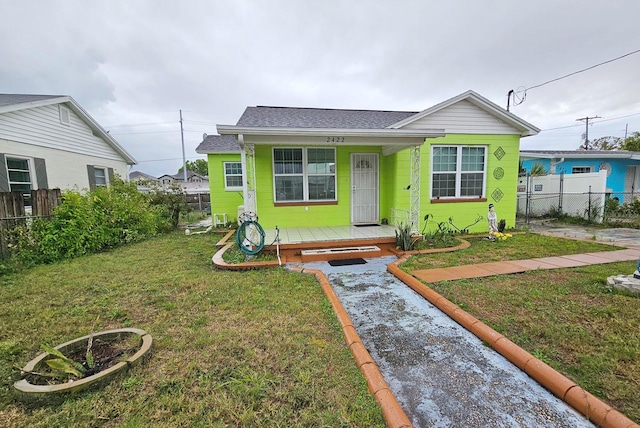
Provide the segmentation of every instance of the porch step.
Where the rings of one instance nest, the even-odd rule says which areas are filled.
[[[328,248],[301,250],[301,257],[303,262],[318,261],[340,260],[353,258],[355,256],[363,258],[366,257],[379,257],[381,250],[378,246],[372,245],[368,246],[356,246],[350,247]]]

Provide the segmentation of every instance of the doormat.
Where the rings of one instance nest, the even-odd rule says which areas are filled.
[[[380,225],[375,223],[372,223],[368,224],[359,224],[353,225],[356,227],[365,227],[380,226]]]
[[[353,259],[333,260],[329,261],[330,266],[342,266],[355,265],[364,264],[368,263],[362,258],[351,258]]]

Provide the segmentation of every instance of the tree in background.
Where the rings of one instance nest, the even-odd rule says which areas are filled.
[[[636,131],[628,135],[626,139],[618,138],[620,137],[606,136],[588,142],[588,150],[619,150],[636,151],[640,152],[640,132]],[[579,146],[578,150],[587,150],[584,143]]]
[[[588,150],[604,150],[608,151],[613,150],[620,150],[622,143],[622,139],[618,137],[609,136],[605,136],[588,142]],[[587,150],[587,147],[585,147],[585,143],[579,146],[578,150]]]
[[[621,145],[621,149],[631,151],[636,151],[640,152],[640,132],[637,131],[630,134]]]
[[[197,159],[194,161],[186,161],[186,166],[188,171],[191,171],[200,175],[208,176],[208,164],[207,160],[201,159]],[[183,173],[183,167],[179,167],[178,174]]]

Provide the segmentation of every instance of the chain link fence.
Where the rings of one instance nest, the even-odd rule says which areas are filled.
[[[526,192],[518,194],[517,205],[517,217],[520,222],[528,223],[533,218],[552,217],[556,218],[565,216],[579,218],[589,222],[598,223],[640,223],[640,192],[632,192],[616,193],[615,196],[608,192],[588,192],[558,192],[542,193]]]

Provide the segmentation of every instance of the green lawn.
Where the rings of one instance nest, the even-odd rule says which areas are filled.
[[[359,427],[384,426],[382,415],[345,345],[334,315],[313,276],[289,272],[281,268],[241,272],[215,271],[210,263],[219,235],[186,236],[178,232],[107,252],[0,278],[0,426],[73,427],[278,426],[348,426]],[[433,288],[635,420],[640,422],[640,299],[614,292],[604,285],[607,275],[633,272],[636,263],[629,262],[579,268],[551,270],[430,284]],[[89,333],[95,323],[99,330],[128,326],[142,328],[154,336],[154,351],[150,360],[98,390],[67,398],[65,402],[33,407],[16,401],[10,390],[21,366],[38,354],[41,342],[54,345]],[[618,249],[593,242],[581,242],[524,233],[500,242],[472,239],[470,249],[414,257],[402,266],[405,270]]]
[[[219,235],[187,236],[177,232],[172,234],[100,254],[57,264],[37,267],[24,273],[0,277],[0,426],[31,427],[69,427],[122,426],[126,427],[229,426],[340,426],[359,427],[384,426],[382,414],[344,342],[338,322],[314,277],[281,269],[241,272],[215,271],[210,263]],[[102,389],[70,397],[61,403],[39,406],[27,406],[15,400],[11,386],[23,365],[38,354],[41,342],[54,345],[89,333],[95,323],[98,330],[130,326],[144,329],[154,337],[153,355],[148,362],[119,377]]]
[[[607,402],[635,421],[640,423],[640,298],[615,291],[606,285],[606,277],[613,275],[633,273],[637,262],[623,262],[568,269],[530,271],[525,273],[455,281],[444,281],[427,285],[545,362],[574,380],[583,388]],[[401,266],[407,271],[439,267],[597,251],[615,250],[620,248],[589,242],[583,242],[529,234],[520,234],[501,242],[472,239],[470,248],[452,253],[416,256]]]

